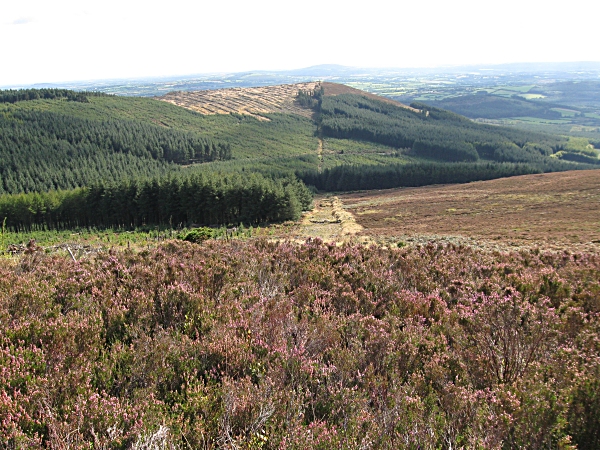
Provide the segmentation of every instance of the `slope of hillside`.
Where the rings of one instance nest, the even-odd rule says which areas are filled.
[[[310,109],[299,105],[296,101],[298,91],[314,91],[323,88],[324,96],[329,97],[344,94],[358,95],[418,112],[419,110],[412,108],[397,101],[356,89],[342,84],[327,82],[308,82],[275,86],[240,88],[232,88],[213,90],[172,92],[157,98],[158,99],[205,115],[224,114],[242,114],[254,116],[260,120],[269,120],[263,115],[271,113],[295,114],[311,118],[314,112]]]
[[[263,88],[190,93],[188,106],[201,109],[205,114],[155,99],[75,95],[75,102],[68,98],[35,99],[0,104],[0,193],[38,192],[87,186],[100,182],[118,182],[125,178],[147,178],[170,172],[188,171],[230,173],[259,172],[269,177],[296,176],[323,191],[385,188],[454,182],[464,182],[530,173],[587,168],[586,162],[600,162],[592,157],[566,162],[557,161],[568,144],[562,137],[477,124],[460,115],[414,103],[412,108],[334,83],[305,83]]]
[[[146,177],[180,170],[176,164],[209,168],[207,163],[227,160],[242,161],[287,158],[316,154],[318,143],[313,122],[305,117],[287,114],[271,114],[268,122],[259,121],[249,116],[214,115],[206,116],[168,103],[146,98],[107,97],[91,97],[85,102],[69,101],[63,98],[34,100],[0,104],[0,193],[34,192],[79,187],[100,181],[111,182],[126,178]]]
[[[234,88],[204,91],[172,92],[157,98],[159,99],[206,115],[219,114],[242,114],[254,116],[261,120],[269,120],[263,116],[269,113],[287,113],[296,114],[307,117],[312,117],[312,110],[300,106],[294,101],[299,90],[313,90],[319,86],[317,82],[304,83],[264,87],[242,88]]]
[[[452,97],[437,101],[427,101],[432,106],[452,111],[459,114],[472,118],[499,119],[513,117],[533,117],[554,120],[562,118],[561,113],[550,108],[556,108],[556,105],[546,105],[541,102],[537,102],[517,97],[506,98],[501,96],[477,94]]]
[[[463,184],[400,189],[344,195],[340,196],[346,210],[354,215],[358,224],[364,227],[364,235],[374,237],[393,237],[406,240],[420,237],[460,237],[516,246],[537,246],[591,250],[600,251],[600,170],[588,170],[523,176]]]
[[[330,97],[345,94],[357,95],[381,102],[389,104],[413,111],[414,112],[421,112],[421,110],[412,107],[395,100],[357,89],[340,83],[323,82],[319,84],[324,88],[324,97]]]
[[[288,154],[295,155],[306,153],[307,148],[317,149],[317,142],[314,133],[314,126],[309,118],[284,114],[269,114],[271,122],[260,122],[249,116],[234,116],[221,114],[203,115],[191,110],[151,98],[106,96],[108,97],[90,97],[87,103],[58,100],[39,100],[0,105],[0,112],[10,113],[15,110],[42,111],[98,121],[109,121],[120,120],[141,122],[145,124],[200,134],[204,137],[231,142],[233,158],[239,158],[272,156],[277,157]]]

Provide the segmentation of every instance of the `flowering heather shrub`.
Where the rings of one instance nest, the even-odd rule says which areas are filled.
[[[421,247],[388,250],[351,245],[337,246],[314,240],[299,245],[258,240],[245,242],[168,243],[156,249],[105,254],[78,262],[55,255],[31,254],[16,263],[0,265],[0,440],[2,448],[102,449],[149,448],[246,448],[250,449],[361,448],[453,449],[458,448],[600,448],[600,399],[598,379],[600,372],[600,257],[590,254],[547,253],[536,251],[506,254],[481,252],[468,248],[430,244]]]

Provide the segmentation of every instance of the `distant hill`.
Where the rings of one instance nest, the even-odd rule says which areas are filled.
[[[299,91],[315,91],[323,88],[323,95],[327,97],[345,94],[358,95],[408,109],[413,109],[408,106],[394,100],[368,93],[342,84],[316,81],[312,82],[261,87],[241,88],[233,88],[213,90],[172,92],[157,98],[158,99],[205,115],[224,114],[241,114],[253,116],[260,120],[269,120],[263,115],[271,113],[295,114],[307,117],[312,117],[314,111],[297,103],[296,98]]]
[[[359,68],[333,64],[322,64],[304,68],[287,71],[288,74],[292,76],[308,76],[318,78],[329,76],[356,75],[357,71],[364,72],[364,69],[357,69]]]
[[[476,118],[495,119],[524,116],[548,119],[559,119],[562,117],[560,113],[551,109],[554,105],[545,104],[541,102],[531,101],[516,97],[509,98],[481,93],[476,94],[453,97],[437,101],[427,101],[432,106],[452,111],[470,118]]]

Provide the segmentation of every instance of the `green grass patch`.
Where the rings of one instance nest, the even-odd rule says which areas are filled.
[[[598,157],[599,152],[590,145],[589,140],[585,138],[581,137],[577,137],[569,136],[568,141],[565,146],[565,150],[571,152],[575,152],[584,154],[590,156],[594,157]]]
[[[504,93],[526,93],[530,91],[534,86],[535,85],[523,85],[521,86],[502,86],[498,88],[496,88],[495,93],[503,92]]]
[[[9,245],[26,245],[31,239],[35,240],[37,244],[43,247],[49,247],[61,244],[70,243],[80,245],[88,245],[95,248],[126,247],[130,245],[140,246],[155,242],[169,238],[175,238],[180,231],[173,229],[162,229],[157,227],[134,230],[85,228],[58,231],[41,229],[28,232],[19,232],[5,231],[3,238],[3,245],[0,251],[5,251]]]
[[[365,141],[358,141],[346,139],[326,138],[324,141],[324,152],[328,153],[332,152],[338,154],[395,154],[399,151],[396,148],[377,143]]]
[[[533,94],[525,93],[527,94],[522,94],[518,96],[527,100],[538,99],[542,99],[547,97],[541,94]]]
[[[574,117],[579,114],[579,111],[569,109],[561,108],[551,108],[552,111],[556,111],[560,113],[564,117]]]
[[[184,239],[188,236],[195,237],[201,235],[210,239],[244,238],[253,236],[260,229],[250,226],[246,228],[242,225],[229,230],[225,227],[211,228],[206,227],[196,228],[145,227],[132,230],[113,228],[104,229],[90,228],[83,228],[68,230],[45,230],[41,229],[28,232],[14,232],[4,229],[0,241],[0,254],[5,253],[9,247],[16,248],[24,248],[32,239],[41,247],[50,248],[61,245],[70,244],[76,247],[87,247],[97,249],[103,249],[151,246],[163,241],[173,239],[181,239],[193,241],[192,239]]]
[[[513,91],[508,90],[504,89],[498,89],[491,92],[490,92],[492,95],[505,97],[509,97],[515,94],[515,92]]]
[[[515,117],[512,119],[524,122],[542,123],[543,125],[544,123],[551,124],[564,124],[569,123],[571,122],[565,119],[555,119],[557,120],[549,119],[545,119],[533,117]]]
[[[403,155],[397,156],[393,154],[386,155],[372,154],[351,154],[338,154],[324,155],[322,167],[325,169],[330,169],[341,165],[372,166],[386,166],[392,164],[405,164],[416,159],[407,157]]]

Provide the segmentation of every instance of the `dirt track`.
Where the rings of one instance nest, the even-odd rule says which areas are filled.
[[[295,234],[296,239],[302,240],[318,237],[327,242],[333,241],[338,242],[346,241],[351,238],[362,230],[362,226],[357,224],[352,214],[346,210],[338,197],[323,197],[315,199],[315,208],[304,216]]]

